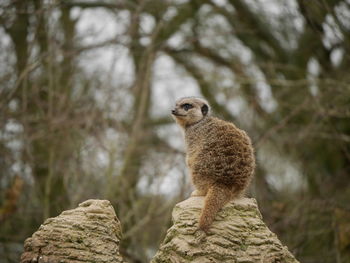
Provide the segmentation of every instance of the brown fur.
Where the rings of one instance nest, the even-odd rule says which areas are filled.
[[[198,98],[189,97],[178,100],[173,111],[173,115],[177,123],[184,129],[187,152],[186,157],[186,161],[190,171],[193,183],[196,189],[193,195],[202,195],[206,196],[199,222],[199,228],[207,232],[218,211],[227,203],[243,194],[248,186],[253,174],[255,167],[255,161],[253,148],[250,139],[246,133],[238,128],[232,123],[210,116],[210,113],[205,114],[200,110],[204,105],[208,105],[206,101]],[[190,104],[194,107],[186,111],[181,105],[186,103]]]

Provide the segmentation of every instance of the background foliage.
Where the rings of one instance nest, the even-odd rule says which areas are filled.
[[[204,96],[212,106],[214,114],[235,123],[249,133],[255,144],[258,166],[250,194],[257,199],[266,222],[301,262],[350,262],[350,256],[350,106],[350,2],[342,0],[289,1],[259,0],[194,1],[124,0],[117,1],[60,0],[5,0],[0,2],[0,192],[0,262],[18,262],[24,239],[30,236],[47,217],[55,216],[89,198],[109,199],[113,204],[124,227],[123,254],[132,262],[146,262],[154,254],[170,223],[170,214],[173,204],[187,197],[191,189],[184,163],[184,150],[180,133],[169,116],[175,98],[188,95]]]

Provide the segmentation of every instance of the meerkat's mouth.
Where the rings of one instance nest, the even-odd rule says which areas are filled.
[[[178,113],[174,110],[171,111],[172,115],[184,117],[187,115],[180,114]]]

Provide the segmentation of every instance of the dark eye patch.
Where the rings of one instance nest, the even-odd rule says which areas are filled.
[[[192,105],[188,103],[184,103],[186,104],[182,104],[181,107],[182,108],[186,111],[187,111],[192,108],[193,108],[193,105]]]

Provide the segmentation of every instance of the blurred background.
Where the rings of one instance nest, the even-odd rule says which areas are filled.
[[[230,121],[248,132],[255,145],[257,161],[256,175],[248,195],[256,198],[266,223],[302,263],[347,263],[350,259],[350,0],[177,0],[1,0],[0,11],[0,263],[19,262],[24,239],[32,235],[46,218],[56,216],[64,210],[76,207],[82,201],[92,198],[107,199],[111,201],[123,225],[124,239],[121,250],[129,262],[147,262],[155,253],[171,221],[171,211],[174,204],[188,197],[192,189],[185,166],[182,134],[171,118],[170,112],[176,98],[193,95],[206,98],[212,106],[213,114]]]

